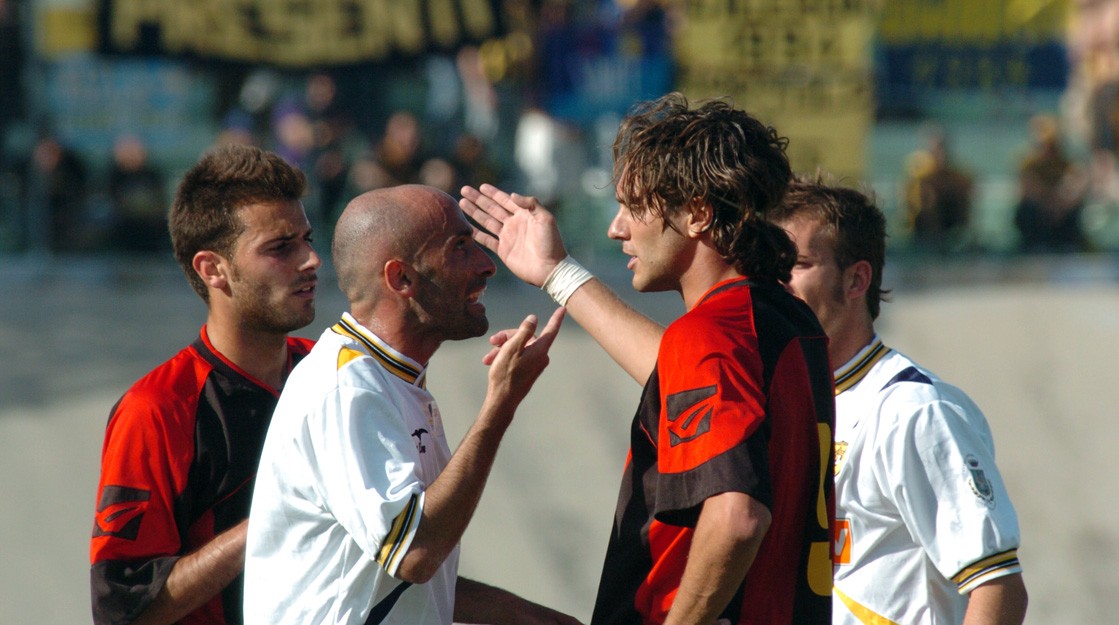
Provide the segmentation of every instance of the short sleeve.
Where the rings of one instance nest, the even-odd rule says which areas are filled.
[[[693,337],[689,340],[673,340],[663,347],[658,372],[662,400],[657,439],[658,469],[661,475],[657,498],[657,516],[662,520],[690,525],[705,499],[724,492],[743,492],[768,505],[772,501],[765,423],[765,401],[760,382],[762,374],[756,353],[742,347]]]
[[[181,550],[180,531],[175,515],[175,500],[185,487],[193,453],[192,425],[183,412],[164,400],[139,393],[128,393],[118,404],[107,427],[102,454],[102,462],[91,542],[91,591],[95,624],[132,619],[146,608],[162,588]]]
[[[312,429],[318,478],[325,504],[340,524],[370,558],[379,562],[390,575],[394,575],[413,538],[419,523],[426,484],[419,478],[417,450],[399,408],[393,404],[391,394],[360,388],[342,386],[326,397],[320,416],[322,427]]]
[[[1003,575],[1020,571],[1016,555],[1020,537],[1016,514],[995,462],[990,433],[985,420],[973,404],[938,399],[910,406],[895,426],[885,431],[879,452],[882,459],[876,468],[886,483],[905,524],[941,574],[955,581],[960,592],[970,591],[975,585]],[[985,563],[975,576],[968,572],[977,563]]]

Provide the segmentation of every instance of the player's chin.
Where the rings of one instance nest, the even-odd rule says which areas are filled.
[[[463,321],[463,326],[465,331],[471,338],[484,335],[488,332],[490,325],[484,306],[477,304],[469,306]]]
[[[288,308],[285,313],[279,321],[278,325],[282,326],[286,332],[292,332],[304,328],[309,325],[314,321],[316,314],[314,302],[310,300]]]

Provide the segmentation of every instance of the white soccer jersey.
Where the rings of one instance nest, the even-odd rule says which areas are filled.
[[[346,314],[339,323],[325,331],[311,352],[293,371],[284,388],[265,441],[250,514],[245,572],[244,621],[249,625],[365,623],[371,612],[392,606],[380,624],[451,624],[458,559],[457,547],[429,583],[409,586],[393,577],[414,536],[424,502],[424,492],[444,468],[451,456],[436,403],[425,387],[426,370],[393,349]]]
[[[920,625],[960,624],[967,606],[966,594],[987,581],[1021,571],[1017,556],[1020,537],[1016,514],[997,468],[990,429],[981,411],[961,390],[938,379],[905,356],[885,347],[878,338],[836,372],[836,524],[833,623],[851,625],[860,623]]]

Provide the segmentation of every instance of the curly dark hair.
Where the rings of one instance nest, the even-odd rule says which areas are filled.
[[[832,238],[838,267],[842,270],[859,261],[868,261],[872,271],[870,283],[866,295],[866,304],[872,319],[878,319],[881,301],[887,301],[889,290],[882,287],[886,250],[886,219],[874,202],[873,195],[851,188],[829,184],[824,174],[818,172],[811,176],[797,176],[791,184],[782,204],[771,212],[770,217],[775,223],[783,223],[799,217],[807,217],[825,224],[824,234]]]
[[[709,100],[692,109],[683,94],[673,93],[639,105],[623,120],[613,146],[614,162],[613,176],[619,200],[638,218],[648,214],[663,218],[667,226],[678,211],[689,210],[697,201],[712,206],[712,241],[723,258],[743,275],[787,281],[796,258],[796,248],[784,231],[766,220],[767,211],[780,203],[792,175],[786,151],[788,140],[760,121],[723,100]]]
[[[251,146],[233,144],[216,148],[204,155],[185,175],[178,187],[170,211],[168,222],[174,255],[192,287],[204,301],[210,301],[206,287],[193,268],[193,258],[199,251],[207,250],[231,257],[237,237],[245,230],[237,212],[241,207],[262,202],[300,200],[306,188],[306,175],[276,154]]]

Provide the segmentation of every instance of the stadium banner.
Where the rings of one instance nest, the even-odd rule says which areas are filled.
[[[788,152],[794,171],[810,173],[820,167],[849,183],[861,179],[864,173],[866,136],[873,119],[872,44],[880,2],[873,0],[805,0],[797,3],[780,0],[691,0],[680,5],[682,13],[676,43],[679,89],[691,99],[729,96],[737,106],[752,113],[790,139]]]
[[[1065,43],[1070,9],[1068,0],[939,0],[891,0],[883,6],[880,33],[880,91],[894,100],[913,99],[923,91],[932,90],[1063,89],[1069,70]]]
[[[98,29],[100,51],[110,53],[180,56],[241,63],[264,64],[297,69],[310,67],[384,62],[413,57],[430,52],[452,50],[466,44],[480,43],[503,34],[506,21],[500,0],[99,0]]]

